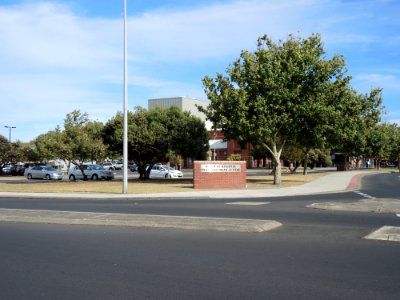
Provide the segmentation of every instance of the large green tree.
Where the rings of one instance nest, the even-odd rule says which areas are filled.
[[[134,112],[128,112],[128,153],[129,159],[134,161],[137,165],[140,179],[147,179],[149,174],[149,167],[146,173],[146,166],[160,162],[167,161],[172,152],[185,158],[200,159],[205,159],[208,149],[208,133],[203,122],[198,118],[180,110],[176,107],[165,108],[158,108],[147,110],[143,108],[137,107]],[[103,133],[104,140],[112,151],[121,153],[122,149],[122,130],[123,116],[119,113],[106,123]]]
[[[104,144],[102,138],[103,127],[104,125],[100,122],[90,120],[87,113],[81,113],[78,109],[72,112],[67,114],[65,119],[63,128],[58,127],[54,130],[42,135],[38,136],[35,141],[35,151],[40,160],[45,161],[51,159],[61,159],[74,164],[79,167],[84,176],[84,170],[81,164],[87,161],[96,161],[104,159],[107,154],[107,148]]]
[[[10,143],[4,136],[0,135],[0,166],[5,163],[15,163],[24,161],[25,157],[25,150],[24,145],[20,142],[18,141]]]
[[[389,130],[390,132],[390,153],[389,158],[393,161],[397,161],[398,165],[399,173],[400,171],[400,129],[399,125],[395,124],[390,124]]]
[[[59,158],[59,153],[62,148],[62,135],[61,131],[58,127],[56,130],[50,131],[44,134],[39,135],[34,141],[34,147],[31,152],[31,156],[33,161],[42,162],[47,162],[47,161]]]
[[[367,137],[366,155],[375,159],[377,168],[379,169],[381,160],[385,159],[389,159],[393,153],[394,147],[395,146],[393,143],[395,131],[394,132],[395,127],[393,124],[385,123],[381,123],[383,124],[378,124],[372,128]]]
[[[338,99],[342,101],[337,103],[339,109],[334,112],[332,120],[333,125],[327,135],[331,147],[335,152],[339,152],[351,157],[355,157],[357,160],[363,157],[368,151],[371,152],[371,145],[368,149],[368,143],[372,143],[371,137],[377,129],[376,126],[380,122],[383,111],[382,100],[382,90],[378,88],[374,88],[368,93],[362,94],[358,93],[353,89],[348,88]]]
[[[11,144],[8,140],[7,138],[2,135],[0,135],[0,168],[2,164],[9,162],[9,153],[11,148]]]
[[[267,35],[259,38],[256,52],[242,51],[240,56],[226,71],[227,77],[218,72],[216,78],[204,77],[203,82],[206,94],[211,101],[209,106],[203,110],[216,128],[222,129],[227,139],[235,139],[242,143],[249,142],[255,145],[261,145],[270,152],[275,163],[274,184],[281,184],[281,170],[280,161],[283,148],[287,141],[294,139],[300,140],[301,136],[311,139],[313,144],[322,144],[324,137],[322,133],[336,107],[334,98],[340,97],[340,93],[333,93],[338,89],[346,89],[349,79],[345,75],[345,61],[341,56],[336,55],[327,60],[319,34],[315,34],[305,39],[290,35],[287,40],[274,43]],[[305,137],[304,132],[313,132]]]

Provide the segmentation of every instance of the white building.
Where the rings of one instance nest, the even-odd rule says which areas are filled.
[[[208,100],[200,100],[187,97],[173,97],[169,98],[149,99],[148,102],[148,109],[153,109],[157,107],[166,108],[173,106],[175,106],[183,111],[187,111],[191,113],[191,115],[198,117],[202,120],[206,122],[206,128],[211,131],[212,123],[208,121],[206,121],[206,117],[203,113],[198,110],[197,106],[201,106],[205,108],[209,105],[210,101]]]

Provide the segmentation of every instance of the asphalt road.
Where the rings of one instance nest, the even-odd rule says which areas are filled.
[[[364,176],[360,191],[335,194],[261,199],[262,205],[237,205],[237,201],[251,203],[255,199],[214,199],[107,201],[17,199],[0,199],[0,208],[20,208],[107,212],[229,217],[263,219],[275,219],[284,225],[269,232],[253,234],[245,233],[157,229],[138,229],[123,227],[0,223],[0,299],[400,299],[400,243],[387,241],[367,240],[362,237],[385,225],[400,226],[400,218],[394,214],[385,214],[330,211],[306,208],[308,204],[326,201],[352,202],[368,196],[400,199],[395,174]]]
[[[120,227],[37,225],[7,223],[0,226],[0,235],[2,243],[0,254],[0,299],[210,299],[399,299],[399,245],[395,243],[360,239],[368,230],[354,226],[327,226],[322,224],[318,226],[288,225],[264,234],[228,233],[200,231],[146,229],[131,229]]]

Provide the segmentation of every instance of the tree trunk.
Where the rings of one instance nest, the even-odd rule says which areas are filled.
[[[151,163],[145,171],[144,176],[143,180],[144,179],[146,180],[150,179],[150,175],[152,168],[154,165],[154,163],[152,163],[152,165]]]
[[[359,169],[360,168],[360,164],[359,166],[361,159],[361,157],[357,156],[356,159],[356,169]]]
[[[274,185],[280,185],[282,181],[281,178],[281,169],[280,158],[280,154],[279,157],[275,156],[274,157],[275,164],[274,181]]]
[[[273,172],[274,178],[274,185],[280,185],[282,181],[281,178],[281,170],[280,157],[285,143],[284,141],[280,148],[278,152],[276,142],[274,139],[271,142],[271,146],[270,148],[267,144],[263,143],[264,147],[272,154],[272,156],[274,163],[274,168]]]
[[[400,172],[400,155],[398,158],[398,164],[399,174]]]
[[[293,168],[290,168],[289,166],[289,170],[291,174],[295,174],[299,166],[299,164],[297,160],[296,160],[291,164],[293,164]]]
[[[67,175],[69,175],[70,171],[71,163],[68,159],[67,162],[65,159],[64,161],[67,165]]]
[[[303,175],[307,175],[308,161],[309,156],[308,152],[309,152],[308,150],[304,158],[303,174]]]
[[[140,163],[138,164],[137,165],[137,170],[139,174],[139,179],[142,180],[146,179],[145,177],[146,169],[146,165],[141,163]]]
[[[82,174],[84,182],[86,180],[88,180],[87,176],[84,171],[84,169],[82,165],[80,165],[78,166]]]

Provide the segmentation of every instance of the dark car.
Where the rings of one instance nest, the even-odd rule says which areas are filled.
[[[130,164],[129,167],[130,171],[133,172],[137,171],[137,166],[134,162],[133,164]]]
[[[10,169],[10,174],[13,176],[22,176],[24,175],[25,167],[23,165],[15,164],[17,165],[12,165],[12,167]]]
[[[1,169],[1,175],[11,175],[11,171],[12,165],[10,164],[4,164]]]

